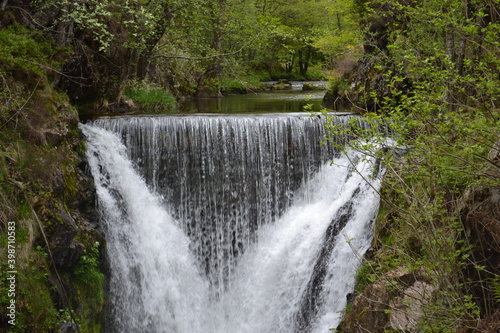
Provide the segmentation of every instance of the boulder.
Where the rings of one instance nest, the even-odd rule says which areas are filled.
[[[428,303],[435,288],[434,286],[425,281],[419,272],[410,271],[404,267],[400,267],[391,271],[386,274],[376,282],[366,287],[366,289],[355,298],[350,311],[344,318],[337,329],[338,332],[352,333],[375,332],[393,331],[404,332],[417,332],[414,327],[422,315],[422,309],[424,305]]]
[[[278,80],[278,82],[274,84],[269,88],[272,90],[288,90],[292,89],[292,85],[290,81],[281,79],[283,80]]]
[[[315,85],[311,83],[304,83],[302,89],[304,91],[325,90],[324,89],[324,88],[318,85]]]
[[[57,130],[53,129],[48,129],[44,131],[45,140],[49,145],[54,146],[55,146],[62,142],[65,137],[67,134],[67,130],[65,129],[62,131]]]
[[[401,296],[392,299],[389,303],[388,328],[399,332],[401,331],[415,333],[419,332],[415,328],[423,313],[423,307],[430,298],[435,288],[430,284],[423,281],[414,281],[416,282],[403,291]]]

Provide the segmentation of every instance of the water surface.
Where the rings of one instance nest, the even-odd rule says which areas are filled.
[[[187,101],[179,104],[180,112],[185,113],[226,113],[230,114],[241,113],[260,113],[303,112],[306,105],[311,104],[313,111],[320,111],[323,106],[323,100],[326,90],[302,91],[302,87],[305,82],[293,81],[291,90],[279,90],[275,91],[271,90],[267,91],[237,95],[231,95],[220,98],[206,98]],[[327,87],[325,81],[308,82],[317,86]]]

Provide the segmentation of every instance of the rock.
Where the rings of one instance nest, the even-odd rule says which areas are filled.
[[[78,196],[76,197],[76,201],[72,203],[85,218],[85,220],[90,221],[99,221],[99,215],[96,209],[96,192],[92,176],[90,173],[88,165],[86,160],[82,160],[78,166],[77,172],[78,190]]]
[[[316,87],[310,83],[304,83],[302,87],[303,92],[304,91],[307,91],[316,90]]]
[[[39,202],[34,206],[44,226],[44,231],[48,241],[52,258],[57,268],[70,268],[78,261],[84,250],[84,246],[78,242],[73,242],[79,230],[75,221],[62,204],[52,199],[46,199]]]
[[[46,139],[47,144],[52,145],[50,146],[55,146],[61,142],[62,142],[65,137],[67,134],[67,130],[63,131],[57,131],[53,129],[49,129],[44,131],[45,141]]]
[[[500,165],[500,140],[498,140],[493,146],[488,155],[488,159],[493,163],[497,165]]]
[[[66,187],[65,181],[64,179],[64,175],[60,168],[54,168],[54,169],[50,178],[50,183],[53,193],[57,194],[61,194],[65,191]]]
[[[339,332],[350,333],[376,332],[393,331],[417,332],[414,328],[422,314],[422,308],[430,299],[435,288],[424,280],[419,272],[412,272],[403,267],[399,267],[387,274],[376,282],[370,285],[361,293],[356,297],[352,305],[351,311],[346,315],[337,329]]]
[[[304,83],[302,89],[304,91],[322,90],[324,89],[323,87],[319,86],[309,83]]]
[[[284,84],[278,83],[271,86],[271,90],[288,90],[292,89],[292,86],[289,84]]]
[[[290,81],[282,79],[280,80],[278,80],[278,82],[272,85],[271,85],[270,89],[273,90],[288,90],[292,89],[292,85]]]
[[[388,323],[389,329],[415,333],[419,332],[415,328],[423,313],[423,309],[422,308],[430,298],[435,288],[431,285],[422,281],[416,281],[413,285],[403,291],[403,296],[394,298],[390,302],[389,325]]]
[[[125,108],[131,109],[131,110],[136,108],[136,106],[133,100],[130,98],[126,96],[122,96],[122,98],[120,102],[125,106]]]
[[[59,333],[80,333],[76,324],[72,322],[65,322],[63,323],[62,323],[59,329]]]
[[[73,240],[70,245],[66,248],[62,248],[58,251],[59,255],[60,260],[55,264],[63,268],[68,268],[72,267],[77,263],[84,252],[85,248],[83,244],[79,242]]]

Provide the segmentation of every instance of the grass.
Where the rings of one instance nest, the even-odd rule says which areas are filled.
[[[164,89],[151,82],[141,81],[143,82],[134,82],[125,88],[124,95],[125,95],[134,101],[133,102],[146,111],[155,112],[160,112],[171,111],[175,107],[176,101],[173,95],[168,92]]]

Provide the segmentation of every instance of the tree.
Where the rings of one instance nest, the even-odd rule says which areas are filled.
[[[276,2],[268,14],[274,18],[274,26],[271,31],[271,37],[265,46],[268,56],[263,58],[269,68],[280,66],[290,75],[296,68],[302,77],[306,77],[309,66],[322,62],[327,58],[333,59],[337,55],[344,52],[346,47],[353,48],[362,41],[358,26],[359,18],[353,10],[353,1],[324,0],[316,1],[309,1],[290,1],[281,3]]]
[[[468,1],[450,0],[445,3],[429,0],[416,2],[404,1],[376,1],[369,2],[369,15],[365,20],[370,23],[367,36],[370,51],[360,64],[366,67],[365,75],[378,76],[377,80],[365,77],[355,81],[366,83],[355,86],[375,101],[376,109],[364,109],[364,102],[356,105],[364,114],[372,129],[361,128],[354,123],[356,130],[333,128],[335,132],[347,132],[360,138],[355,148],[377,155],[388,169],[383,197],[385,210],[378,222],[380,230],[378,244],[381,249],[370,263],[373,274],[379,276],[395,267],[404,266],[424,275],[436,288],[419,322],[418,331],[443,331],[477,327],[479,320],[497,310],[496,297],[491,291],[498,287],[500,271],[495,263],[481,252],[484,245],[499,254],[500,248],[485,237],[480,237],[476,228],[487,228],[481,219],[469,220],[464,214],[464,202],[470,201],[470,193],[480,193],[500,186],[500,166],[494,156],[498,153],[498,145],[500,122],[499,106],[500,86],[500,41],[497,37],[500,28],[498,3],[491,1]],[[386,130],[397,143],[390,143],[379,134]],[[402,158],[393,153],[402,149],[406,151]],[[474,202],[475,207],[481,206],[482,202]]]

